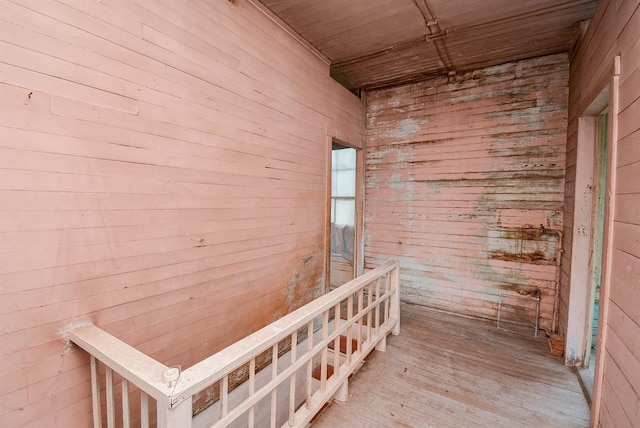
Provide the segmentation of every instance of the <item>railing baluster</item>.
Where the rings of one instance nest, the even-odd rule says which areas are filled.
[[[310,407],[311,401],[313,381],[312,377],[313,375],[313,358],[309,358],[307,365],[306,388],[305,406],[307,409]],[[310,356],[313,350],[314,343],[314,323],[312,319],[307,325],[307,334],[308,340],[307,351]]]
[[[228,411],[228,392],[229,378],[228,374],[223,376],[220,385],[220,390],[221,410],[221,414],[223,417],[227,415]]]
[[[106,383],[106,401],[107,423],[107,428],[114,428],[115,424],[115,410],[114,405],[113,382],[113,373],[112,368],[106,367],[105,371]]]
[[[363,316],[362,311],[363,313],[364,297],[364,289],[360,289],[358,292],[358,303],[357,314],[358,318],[357,325],[358,326],[357,333],[357,350],[362,351],[362,338],[363,320]]]
[[[390,275],[391,275],[392,286],[394,289],[394,293],[392,296],[392,302],[390,312],[390,316],[394,318],[396,322],[392,330],[392,334],[397,335],[400,333],[400,300],[399,277],[399,267],[395,265],[395,268],[391,271]]]
[[[123,424],[123,428],[130,428],[130,415],[129,396],[128,381],[123,378],[121,386],[122,396],[122,410]]]
[[[249,395],[252,396],[255,392],[255,375],[256,365],[255,358],[251,358],[249,366]],[[255,407],[253,406],[249,409],[248,420],[248,427],[253,428],[255,423]]]
[[[290,382],[289,401],[289,426],[293,426],[295,410],[296,383],[296,373],[294,372],[291,376]],[[291,364],[294,364],[297,359],[297,345],[298,331],[294,330],[291,340]]]
[[[327,369],[328,349],[326,345],[322,351],[321,360],[320,391],[324,392],[326,388],[327,378]],[[329,311],[327,310],[323,312],[322,331],[322,339],[325,343],[328,336],[328,327]]]
[[[149,405],[148,400],[149,396],[145,392],[141,390],[140,393],[141,404],[140,408],[141,416],[141,428],[149,428]]]
[[[349,327],[347,328],[346,347],[346,364],[348,367],[351,363],[352,350],[353,328],[353,322],[352,324],[353,316],[353,293],[348,296],[347,301],[347,319],[349,323]]]
[[[99,380],[99,368],[98,361],[92,354],[90,359],[91,365],[91,376],[92,398],[93,422],[94,428],[99,428],[102,426],[101,407],[100,393]]]
[[[374,333],[376,337],[377,338],[379,334],[380,316],[380,303],[375,304],[375,312],[374,329]],[[380,294],[380,278],[376,279],[375,292],[376,300],[379,298]]]
[[[371,309],[368,309],[367,314],[367,342],[371,343],[372,321],[372,314]],[[373,291],[373,287],[372,283],[368,283],[367,286],[368,293],[367,294],[367,307],[370,307],[372,303],[373,296],[372,295]]]
[[[271,428],[276,428],[277,418],[277,387],[274,387],[271,393]],[[278,343],[275,343],[272,347],[272,380],[276,380],[278,373],[278,366],[277,368],[278,360]]]
[[[390,299],[386,298],[384,302],[384,322],[387,323],[389,319],[389,315]],[[390,291],[391,279],[391,273],[387,273],[385,277],[385,294]]]
[[[340,365],[340,336],[338,335],[334,340],[334,356],[333,361],[334,371],[337,371]],[[339,328],[339,322],[341,322],[341,302],[335,305],[334,318],[334,331]]]

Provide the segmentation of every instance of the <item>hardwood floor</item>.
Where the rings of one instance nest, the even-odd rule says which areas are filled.
[[[349,399],[346,403],[333,402],[314,423],[314,428],[360,427],[587,427],[589,420],[589,409],[574,371],[564,366],[562,358],[550,356],[544,332],[539,338],[527,337],[496,329],[495,324],[443,314],[417,306],[404,304],[401,310],[401,334],[388,337],[386,353],[374,352],[359,372],[350,380]]]

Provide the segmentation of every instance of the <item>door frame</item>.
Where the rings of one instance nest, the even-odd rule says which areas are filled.
[[[593,209],[594,205],[593,190],[596,166],[597,124],[598,116],[605,108],[609,108],[607,147],[606,179],[600,301],[600,310],[598,325],[596,357],[594,371],[594,385],[591,410],[591,426],[597,426],[602,392],[604,358],[607,338],[607,323],[611,276],[612,236],[615,204],[617,147],[618,132],[620,57],[617,55],[605,81],[599,86],[600,91],[587,98],[592,101],[579,117],[578,121],[576,157],[576,176],[574,192],[574,203],[568,313],[565,349],[565,365],[584,365],[590,324],[591,288],[591,259],[593,241],[592,237],[594,221]]]

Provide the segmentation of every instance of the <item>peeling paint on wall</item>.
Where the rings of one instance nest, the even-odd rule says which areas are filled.
[[[423,120],[422,123],[415,119],[410,118],[404,119],[397,123],[394,129],[386,131],[384,135],[388,137],[400,139],[404,139],[409,137],[415,134],[421,130],[422,126],[426,124],[426,120]]]
[[[496,319],[500,296],[513,295],[516,308],[523,295],[538,289],[541,294],[541,325],[547,329],[551,324],[557,267],[558,230],[562,227],[568,82],[568,61],[566,55],[560,54],[481,70],[451,84],[441,79],[368,93],[365,216],[365,265],[373,266],[389,259],[399,259],[401,264],[401,297],[406,301],[464,314]],[[522,303],[517,319],[531,319],[530,303]]]

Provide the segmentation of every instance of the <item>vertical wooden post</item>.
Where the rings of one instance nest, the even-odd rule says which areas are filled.
[[[91,365],[91,375],[92,397],[93,421],[94,428],[99,428],[102,426],[101,407],[100,397],[99,378],[99,371],[98,360],[92,355],[90,359]]]
[[[140,401],[141,423],[141,428],[149,428],[149,404],[148,406],[149,396],[144,391],[140,391]]]
[[[342,402],[346,402],[348,399],[348,379],[341,384],[334,397],[336,401]]]
[[[334,370],[338,370],[340,366],[340,337],[339,335],[334,339],[333,364]],[[339,301],[334,307],[334,331],[339,330],[341,319],[341,305]]]
[[[289,411],[288,426],[294,426],[295,407],[296,395],[296,372],[293,372],[290,379],[289,404]],[[291,339],[291,349],[290,353],[291,357],[291,364],[295,363],[297,359],[297,351],[298,331],[294,329]]]
[[[309,359],[307,364],[306,387],[305,405],[307,409],[310,408],[312,395],[313,359]],[[314,337],[313,320],[310,320],[307,326],[307,336],[308,340],[307,349],[307,353],[311,354],[313,349],[314,341]]]
[[[276,427],[277,417],[277,385],[272,389],[270,398],[271,400],[270,425],[272,428]],[[271,378],[273,382],[276,379],[278,374],[278,357],[279,347],[277,341],[272,347],[272,369]]]
[[[346,348],[346,365],[348,366],[351,364],[353,349],[352,349],[353,331],[353,324],[350,324],[347,329]],[[351,323],[353,318],[353,294],[349,294],[347,301],[347,322]]]
[[[249,366],[249,396],[253,395],[255,392],[255,379],[256,365],[255,358],[251,358]],[[255,407],[253,406],[249,409],[248,418],[248,428],[254,428],[255,422]]]
[[[130,416],[129,393],[128,382],[124,377],[121,384],[122,396],[122,404],[123,428],[130,428]]]
[[[390,312],[390,318],[395,319],[396,322],[392,330],[392,335],[398,335],[400,332],[400,295],[399,272],[399,264],[390,272],[391,280],[391,287],[394,291],[390,298],[391,299]]]
[[[357,325],[357,351],[362,351],[362,344],[363,340],[362,336],[363,322],[363,314],[362,314],[364,307],[364,287],[358,291],[358,301],[357,314],[358,318]]]
[[[224,375],[220,383],[220,391],[221,413],[222,417],[226,416],[228,412],[228,399],[229,379],[229,375]]]
[[[168,403],[158,401],[157,406],[157,427],[160,428],[187,428],[191,427],[192,421],[192,397],[189,397],[174,407],[169,407]]]
[[[327,378],[328,350],[326,345],[321,352],[321,366],[320,391],[324,392],[326,388]],[[322,333],[322,340],[324,341],[328,338],[329,320],[329,314],[327,309],[323,314]]]
[[[381,352],[386,352],[386,333],[379,341],[376,345],[375,350]]]
[[[113,386],[113,373],[112,368],[106,367],[105,371],[106,383],[106,402],[107,424],[107,428],[115,428],[115,408]]]
[[[369,342],[371,341],[372,325],[372,310],[370,309],[373,299],[373,287],[371,282],[367,286],[367,306],[368,308],[366,322],[367,330],[366,341]]]

